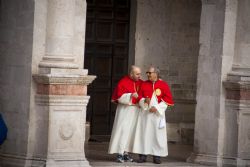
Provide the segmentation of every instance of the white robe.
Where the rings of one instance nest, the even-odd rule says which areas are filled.
[[[118,103],[114,122],[110,141],[108,153],[111,154],[116,153],[123,154],[125,150],[127,152],[131,152],[134,140],[134,135],[136,123],[138,117],[139,109],[137,105],[132,105],[131,100],[131,93],[125,93],[118,99]]]
[[[153,93],[149,106],[145,106],[144,103],[144,97],[140,100],[139,104],[141,108],[139,114],[136,128],[135,133],[135,138],[133,147],[132,152],[135,153],[147,155],[163,156],[167,156],[168,155],[167,134],[166,129],[165,112],[167,108],[167,104],[166,103],[162,101],[163,102],[158,103],[156,95]],[[149,110],[153,105],[157,110],[158,111],[155,113],[150,113]]]

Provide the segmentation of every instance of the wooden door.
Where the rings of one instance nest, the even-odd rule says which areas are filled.
[[[108,141],[111,133],[116,108],[115,104],[111,103],[111,94],[119,79],[123,76],[127,74],[128,68],[129,26],[130,0],[87,0],[87,17],[86,32],[85,55],[85,59],[84,68],[89,70],[89,74],[97,75],[97,79],[88,87],[88,93],[91,97],[87,109],[87,119],[90,123],[90,127],[91,138],[95,140]]]

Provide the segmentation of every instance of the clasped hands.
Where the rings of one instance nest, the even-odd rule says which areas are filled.
[[[153,105],[149,110],[149,112],[153,113],[157,112],[157,110]],[[149,105],[150,103],[150,98],[146,97],[144,101],[145,104]]]

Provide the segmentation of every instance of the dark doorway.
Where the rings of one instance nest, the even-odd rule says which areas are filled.
[[[88,87],[88,93],[91,97],[87,109],[87,119],[90,123],[90,131],[91,139],[103,141],[108,141],[112,129],[116,106],[110,102],[111,98],[111,94],[119,79],[128,72],[128,58],[129,36],[129,30],[130,0],[87,0],[87,14],[86,35],[84,68],[89,70],[89,74],[97,75],[97,79]]]

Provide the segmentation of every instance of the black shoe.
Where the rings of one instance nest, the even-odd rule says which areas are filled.
[[[146,162],[146,160],[147,156],[145,155],[140,154],[139,157],[139,161],[138,159],[137,163],[142,163]]]
[[[161,164],[161,162],[160,158],[153,158],[153,163],[157,164]]]
[[[125,160],[123,161],[133,162],[133,160],[128,154],[124,154],[123,159]]]
[[[124,158],[122,154],[118,154],[117,157],[116,162],[121,163],[125,162],[124,161]]]
[[[137,163],[142,163],[146,162],[146,159],[139,158],[141,159],[137,160]]]

